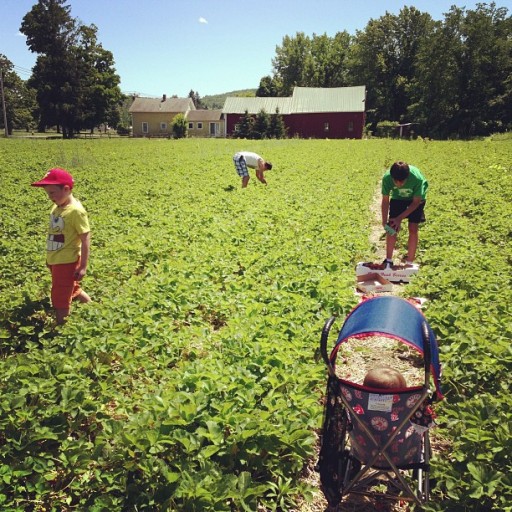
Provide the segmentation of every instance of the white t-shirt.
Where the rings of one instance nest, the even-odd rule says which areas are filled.
[[[262,158],[257,154],[253,152],[241,152],[245,159],[247,166],[254,169],[258,168],[258,161]]]

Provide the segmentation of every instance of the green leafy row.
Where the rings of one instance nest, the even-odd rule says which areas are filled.
[[[436,172],[440,177],[429,204],[436,212],[425,231],[424,250],[428,260],[412,290],[431,298],[427,313],[430,322],[435,326],[444,362],[444,381],[449,394],[443,421],[452,444],[450,454],[438,461],[439,489],[444,499],[439,509],[448,505],[451,510],[512,510],[511,450],[510,371],[512,364],[512,300],[512,227],[509,220],[512,196],[512,167],[502,151],[510,151],[509,144],[482,142],[466,144],[458,150],[445,153],[444,160],[438,162]]]

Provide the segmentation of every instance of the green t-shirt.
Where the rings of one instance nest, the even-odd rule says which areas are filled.
[[[419,196],[425,201],[428,187],[428,181],[417,167],[409,165],[410,172],[408,177],[404,184],[400,187],[396,186],[392,178],[389,169],[385,174],[382,180],[382,195],[386,196],[390,196],[391,199],[406,200],[411,200],[415,197]]]

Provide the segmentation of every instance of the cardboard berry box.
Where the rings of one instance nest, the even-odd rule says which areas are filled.
[[[357,276],[357,288],[361,291],[365,293],[391,292],[393,288],[392,283],[388,280],[380,275],[374,272],[366,274]]]
[[[380,263],[366,262],[359,262],[356,266],[356,277],[363,276],[374,273],[391,282],[402,282],[407,283],[418,273],[419,265],[415,264],[411,266],[400,265],[396,265],[386,268]]]

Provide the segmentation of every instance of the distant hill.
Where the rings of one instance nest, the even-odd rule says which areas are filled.
[[[201,98],[202,103],[210,110],[218,109],[222,109],[224,105],[226,97],[255,97],[256,89],[246,89],[242,90],[233,91],[215,95],[208,95]]]

